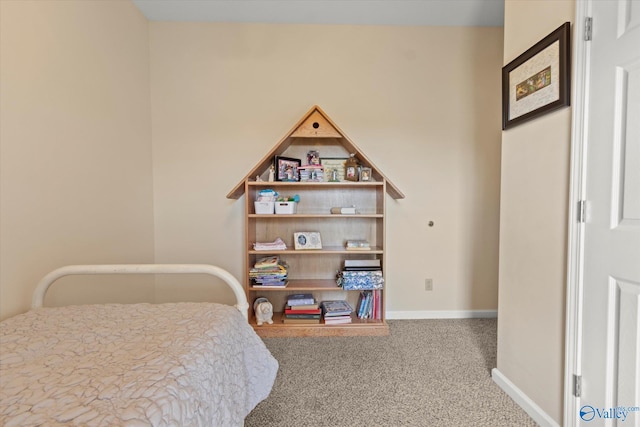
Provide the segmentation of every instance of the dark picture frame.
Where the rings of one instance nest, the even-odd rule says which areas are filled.
[[[570,32],[570,23],[566,22],[559,27],[522,54],[502,68],[502,129],[505,130],[560,108],[570,105],[570,75],[571,69]]]
[[[274,160],[275,174],[275,181],[298,181],[298,175],[299,177],[298,169],[301,165],[301,160],[299,159],[281,156],[275,156]]]

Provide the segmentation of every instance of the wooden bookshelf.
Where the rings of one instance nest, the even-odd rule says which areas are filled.
[[[245,177],[226,197],[237,198],[245,194],[245,233],[246,239],[244,284],[250,307],[257,298],[265,297],[274,305],[274,324],[257,326],[251,307],[249,321],[259,335],[264,337],[388,335],[389,331],[385,316],[385,289],[381,290],[381,320],[360,320],[352,313],[352,323],[334,325],[316,324],[294,324],[282,322],[282,312],[288,295],[295,293],[312,293],[317,301],[336,299],[347,300],[355,310],[360,291],[344,290],[336,285],[336,273],[341,270],[346,259],[380,259],[383,273],[385,272],[385,200],[387,193],[395,198],[404,198],[403,194],[398,190],[316,105],[289,132]],[[361,165],[371,168],[372,181],[312,182],[267,182],[269,168],[275,155],[301,159],[304,165],[308,150],[318,150],[321,158],[346,158],[353,152]],[[288,285],[283,288],[264,288],[252,286],[249,276],[249,270],[259,258],[275,254],[288,264]],[[295,214],[255,214],[254,203],[259,192],[264,189],[272,189],[285,196],[299,195],[300,200]],[[311,250],[294,250],[293,233],[302,232],[320,232],[323,249]],[[273,242],[279,236],[287,246],[287,250],[257,251],[253,249],[253,242]],[[350,239],[366,239],[371,245],[371,250],[346,250],[345,241]],[[356,206],[357,214],[331,214],[331,207]],[[328,130],[316,131],[319,125],[332,127]]]

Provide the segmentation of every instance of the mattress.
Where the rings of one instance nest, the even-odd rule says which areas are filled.
[[[212,303],[170,303],[166,304],[108,304],[36,309],[0,322],[0,425],[8,426],[45,425],[68,425],[241,426],[246,415],[270,393],[278,368],[277,362],[237,309],[230,306]]]

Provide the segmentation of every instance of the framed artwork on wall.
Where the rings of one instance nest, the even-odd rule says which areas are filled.
[[[508,64],[502,68],[502,129],[505,130],[570,104],[570,23],[566,22]]]

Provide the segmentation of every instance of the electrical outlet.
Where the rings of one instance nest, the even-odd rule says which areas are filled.
[[[433,289],[433,280],[429,278],[428,278],[426,279],[425,280],[425,291],[432,291]]]

